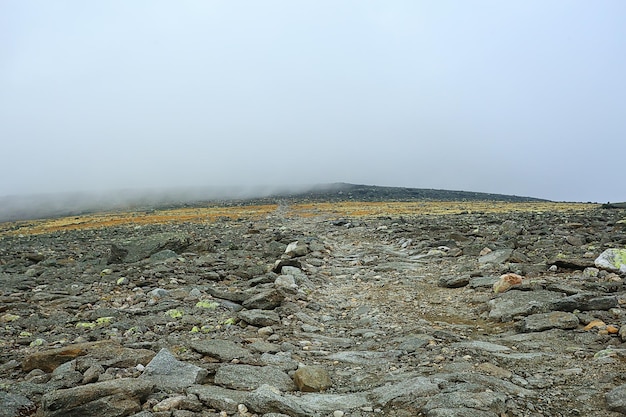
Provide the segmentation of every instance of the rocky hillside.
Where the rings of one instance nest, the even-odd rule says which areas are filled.
[[[624,279],[626,275],[626,210],[591,206],[556,206],[551,210],[530,205],[523,210],[489,211],[466,205],[447,214],[403,213],[345,215],[339,216],[313,207],[304,212],[282,204],[270,211],[252,210],[245,216],[192,217],[160,223],[136,213],[127,214],[127,222],[107,226],[77,219],[73,228],[43,229],[35,223],[3,229],[0,242],[0,416],[200,417],[237,416],[291,417],[594,416],[616,417],[626,414],[626,320]]]
[[[108,210],[144,210],[158,208],[173,208],[195,206],[204,206],[208,203],[217,203],[229,205],[254,204],[269,204],[279,201],[299,202],[304,201],[322,201],[326,202],[351,201],[491,201],[517,202],[546,201],[533,198],[472,192],[359,185],[339,183],[289,189],[282,189],[263,187],[250,189],[244,188],[184,188],[164,190],[124,190],[98,193],[92,192],[0,197],[0,222],[79,215]]]
[[[361,201],[466,201],[493,201],[516,202],[547,201],[541,199],[508,195],[473,192],[399,187],[389,187],[365,185],[359,185],[344,183],[336,183],[334,184],[320,185],[303,192],[283,193],[277,193],[270,197],[281,197],[295,199],[308,199],[316,201],[344,201],[348,200]]]

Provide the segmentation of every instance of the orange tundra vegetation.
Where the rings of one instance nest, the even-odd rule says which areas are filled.
[[[0,224],[0,235],[17,234],[33,235],[67,230],[88,229],[149,224],[189,223],[211,223],[221,218],[252,220],[259,220],[277,211],[278,204],[258,205],[214,206],[144,211],[121,211],[100,213],[51,219],[24,221]],[[327,218],[352,217],[402,216],[443,215],[470,213],[542,212],[549,211],[579,211],[597,208],[597,204],[539,202],[521,203],[482,201],[467,202],[463,201],[388,202],[327,202],[295,203],[289,206],[286,217],[314,217],[318,216]]]

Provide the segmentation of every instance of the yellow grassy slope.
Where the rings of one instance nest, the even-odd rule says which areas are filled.
[[[220,218],[257,220],[276,212],[278,206],[274,204],[261,205],[214,206],[160,210],[144,212],[131,211],[125,212],[108,212],[59,218],[17,222],[0,224],[0,235],[32,235],[70,230],[103,228],[115,226],[179,223],[187,222],[196,223],[211,223]],[[536,202],[528,203],[519,203],[480,201],[472,202],[461,201],[441,202],[354,202],[322,203],[307,203],[290,205],[284,214],[288,217],[311,217],[322,216],[327,218],[350,217],[372,217],[390,215],[414,216],[419,215],[438,215],[479,212],[484,213],[568,211],[578,211],[596,208],[596,204]]]

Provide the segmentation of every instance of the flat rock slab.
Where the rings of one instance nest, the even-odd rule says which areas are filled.
[[[493,412],[489,411],[484,411],[465,407],[460,408],[441,408],[431,409],[424,415],[427,417],[501,417],[503,414],[497,414]]]
[[[322,412],[323,415],[336,410],[350,410],[368,406],[371,406],[371,402],[367,398],[366,393],[340,394],[330,394],[312,393],[297,397],[293,396],[296,400],[303,408],[308,409],[315,410],[315,412]]]
[[[492,288],[495,283],[499,281],[500,278],[496,276],[482,276],[480,277],[471,278],[469,282],[469,287],[474,289],[477,288]]]
[[[552,304],[564,297],[563,294],[545,290],[523,291],[511,290],[501,294],[487,303],[491,309],[489,313],[489,318],[504,322],[512,320],[515,316],[527,316],[531,314],[543,313],[553,310]]]
[[[126,416],[141,411],[141,406],[155,386],[151,381],[131,378],[122,378],[65,389],[53,391],[44,395],[42,399],[41,414],[45,417],[81,417],[88,416],[111,417]]]
[[[232,413],[238,412],[238,405],[244,403],[244,402],[249,392],[234,390],[212,385],[195,385],[190,387],[186,391],[186,393],[196,395],[202,403],[212,408]]]
[[[552,312],[535,314],[525,317],[518,325],[519,330],[525,332],[539,332],[551,329],[575,329],[579,324],[579,319],[575,314],[567,312],[557,311]]]
[[[0,417],[14,417],[33,415],[38,407],[30,400],[22,395],[9,393],[0,390]]]
[[[495,392],[507,393],[510,396],[522,396],[530,398],[536,397],[536,393],[533,391],[519,386],[506,380],[491,376],[472,373],[455,373],[451,374],[439,374],[437,376],[454,383],[463,382],[477,386],[484,386]],[[507,353],[494,353],[493,356],[506,357]]]
[[[223,365],[217,370],[214,380],[215,384],[223,386],[231,389],[252,391],[264,384],[272,386],[282,391],[292,391],[296,388],[291,378],[284,372],[280,368],[272,366],[264,366],[238,365]]]
[[[194,350],[202,354],[219,360],[223,362],[229,362],[235,359],[250,356],[250,351],[231,341],[218,339],[211,339],[207,340],[192,341],[189,346]]]
[[[618,301],[617,297],[612,295],[608,296],[596,296],[592,293],[579,293],[559,299],[552,303],[551,302],[550,310],[558,310],[571,312],[575,310],[585,311],[598,310],[608,310],[618,306]]]
[[[267,353],[263,353],[260,358],[261,363],[265,365],[271,365],[279,368],[284,371],[289,371],[297,369],[299,364],[296,360],[292,359],[291,354],[284,352],[279,352],[275,354]]]
[[[423,348],[429,344],[431,340],[435,340],[433,336],[426,334],[422,334],[420,335],[411,335],[403,338],[398,346],[398,350],[402,351],[406,351],[407,353],[411,353]]]
[[[307,417],[319,417],[320,414],[307,405],[300,403],[300,398],[292,395],[284,395],[277,388],[264,384],[248,395],[244,403],[251,411],[261,414],[272,413],[282,413],[290,416]]]
[[[499,416],[506,411],[505,403],[507,396],[501,393],[495,392],[466,392],[458,391],[440,393],[431,397],[423,408],[427,416],[434,415],[443,415],[440,413],[431,413],[435,410],[456,409],[469,409],[475,412],[482,412],[486,415]],[[473,416],[478,414],[470,414]]]
[[[459,276],[445,276],[440,278],[438,282],[439,286],[447,288],[458,288],[463,287],[469,284],[470,280],[470,275],[461,275]]]
[[[478,262],[483,265],[486,264],[501,264],[507,261],[513,252],[513,249],[499,249],[491,252],[485,255],[479,257]]]
[[[191,245],[191,240],[189,236],[185,234],[173,232],[163,233],[151,234],[138,238],[134,238],[116,242],[111,245],[111,252],[107,260],[108,264],[123,263],[133,263],[149,257],[154,254],[166,249],[179,253]]]
[[[371,365],[385,363],[398,357],[403,353],[397,350],[390,350],[385,352],[367,351],[347,351],[335,353],[327,356],[327,359],[342,362],[365,365]]]
[[[243,302],[243,306],[248,309],[252,309],[271,310],[281,305],[281,304],[285,297],[281,291],[275,289],[271,289],[262,291],[254,295],[247,299]]]
[[[592,259],[585,258],[579,257],[578,258],[572,257],[561,257],[557,258],[554,258],[548,261],[546,265],[554,265],[560,268],[578,270],[583,270],[588,267],[593,267],[594,263]]]
[[[473,350],[480,350],[492,353],[497,352],[507,352],[511,351],[511,348],[501,345],[489,342],[481,341],[470,341],[466,342],[462,342],[454,343],[453,346],[457,348],[463,348]]]
[[[158,388],[165,391],[182,392],[186,388],[192,385],[201,383],[208,374],[207,370],[192,364],[177,360],[167,349],[162,349],[146,367],[139,379],[150,381]]]
[[[626,414],[626,384],[617,387],[610,391],[605,394],[606,403],[609,410],[618,412]]]
[[[418,397],[423,397],[431,395],[440,391],[438,384],[434,383],[430,378],[422,377],[417,377],[397,383],[389,384],[373,389],[369,395],[370,400],[378,405],[384,406],[391,403],[400,403],[409,402]]]
[[[23,360],[22,365],[24,371],[28,372],[34,369],[40,369],[46,372],[51,372],[63,363],[70,361],[80,356],[88,356],[97,360],[101,365],[109,367],[131,367],[139,364],[146,365],[155,356],[155,352],[147,349],[136,349],[126,348],[115,342],[104,340],[106,341],[90,342],[70,345],[60,348],[51,349],[34,353],[28,356]]]
[[[270,326],[275,325],[280,323],[280,316],[276,312],[267,310],[257,309],[252,309],[238,312],[238,317],[245,322],[254,326]]]

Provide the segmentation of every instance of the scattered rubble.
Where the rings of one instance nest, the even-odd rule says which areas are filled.
[[[221,220],[205,223],[151,224],[0,237],[0,416],[200,417],[237,416],[294,417],[439,416],[506,417],[547,416],[618,416],[626,414],[626,300],[624,254],[626,245],[625,210],[596,208],[584,211],[485,213],[344,218],[288,216],[284,208],[260,220]]]

